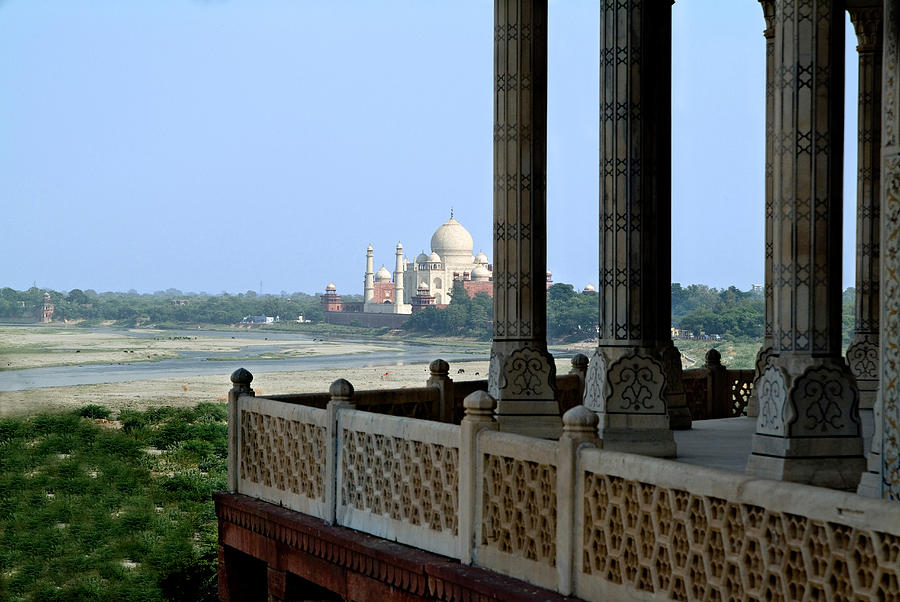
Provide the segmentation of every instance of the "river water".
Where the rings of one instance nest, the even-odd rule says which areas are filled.
[[[71,365],[4,371],[0,371],[0,392],[49,387],[97,384],[174,377],[178,376],[221,375],[226,378],[235,369],[243,367],[254,373],[326,369],[344,367],[386,366],[429,362],[440,357],[450,362],[462,360],[488,360],[488,352],[482,348],[452,347],[396,341],[377,341],[343,340],[338,341],[388,347],[392,350],[332,355],[319,355],[270,360],[237,359],[233,362],[226,361],[228,357],[242,358],[264,352],[278,352],[283,348],[271,341],[284,341],[284,347],[301,342],[313,342],[313,337],[285,332],[233,331],[181,331],[151,332],[106,330],[113,333],[124,334],[138,339],[160,337],[232,337],[247,340],[247,345],[233,353],[182,352],[181,357],[153,362]],[[252,344],[265,339],[269,339],[265,346]]]

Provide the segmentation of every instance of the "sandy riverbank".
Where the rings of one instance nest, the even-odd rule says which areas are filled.
[[[55,366],[144,362],[175,358],[184,353],[207,353],[211,354],[236,353],[249,346],[266,348],[266,351],[249,354],[244,359],[255,358],[272,359],[331,354],[367,353],[394,349],[389,343],[378,343],[312,340],[299,340],[287,333],[274,332],[264,337],[250,339],[225,333],[213,335],[206,333],[196,336],[178,336],[169,331],[155,330],[134,330],[119,332],[96,331],[84,329],[31,326],[1,326],[0,331],[0,371]]]
[[[118,411],[122,409],[143,409],[163,405],[183,406],[212,401],[224,402],[231,385],[228,373],[220,376],[198,376],[63,387],[53,387],[11,392],[0,392],[0,417],[44,411],[73,409],[89,404],[96,404]],[[263,373],[255,374],[252,386],[258,395],[273,394],[319,392],[327,391],[330,384],[338,378],[348,379],[357,390],[414,387],[424,386],[429,374],[427,363],[411,365]],[[488,360],[474,361],[456,361],[451,364],[451,377],[456,381],[487,379]],[[561,374],[567,373],[570,368],[569,360],[561,359],[557,361],[557,371]]]

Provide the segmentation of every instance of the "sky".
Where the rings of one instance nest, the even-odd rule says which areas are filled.
[[[0,286],[151,292],[171,288],[199,292],[321,292],[330,281],[343,293],[362,293],[366,245],[374,245],[376,264],[393,269],[395,243],[402,242],[410,259],[430,247],[431,234],[451,213],[472,233],[476,252],[492,255],[492,98],[493,3],[486,0],[131,0],[0,0]],[[672,278],[674,282],[746,289],[763,281],[764,99],[765,66],[762,10],[755,0],[679,0],[673,7],[673,226]],[[591,0],[550,0],[548,122],[548,266],[558,283],[597,284],[599,3]],[[846,121],[844,287],[854,285],[856,39],[848,25]]]

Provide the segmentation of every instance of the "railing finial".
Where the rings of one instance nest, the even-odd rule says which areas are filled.
[[[468,418],[492,419],[494,410],[496,406],[496,401],[487,392],[482,390],[473,392],[464,398],[463,403],[465,410],[465,417]]]
[[[242,367],[234,371],[231,375],[230,379],[234,388],[240,393],[249,393],[253,390],[249,387],[253,379],[253,375],[249,371]]]
[[[348,400],[353,396],[354,388],[350,382],[345,379],[341,378],[334,381],[329,388],[329,392],[333,400]]]

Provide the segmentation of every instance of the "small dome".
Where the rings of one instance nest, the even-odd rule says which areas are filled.
[[[438,253],[434,252],[433,252],[429,255],[428,260],[428,262],[437,263],[441,262],[441,258]]]
[[[328,283],[325,290],[328,291],[336,291],[336,287],[334,283]]]
[[[472,256],[472,251],[474,244],[471,234],[457,221],[451,217],[448,221],[441,225],[434,233],[431,240],[431,245],[432,251],[442,256]]]
[[[589,284],[584,287],[583,292],[596,292],[596,288],[593,284]]]
[[[369,246],[368,244],[367,251],[373,251],[373,247],[371,244]]]
[[[416,259],[416,263],[422,264],[423,263],[427,263],[429,259],[428,255],[427,255],[423,252],[418,255]]]
[[[552,276],[552,272],[549,270],[547,270],[546,273],[547,278],[551,278]]]
[[[389,282],[391,279],[391,275],[389,271],[382,265],[381,268],[376,272],[375,277],[375,282]]]
[[[397,251],[398,250],[402,250],[403,248],[403,246],[399,241],[396,246]]]
[[[418,285],[417,290],[427,292],[431,289],[430,288],[427,282],[423,282]]]
[[[473,280],[482,282],[489,280],[491,273],[484,265],[478,265],[472,270],[471,275]]]
[[[475,265],[476,264],[482,265],[490,263],[486,255],[485,254],[480,252],[475,256],[474,261]]]

